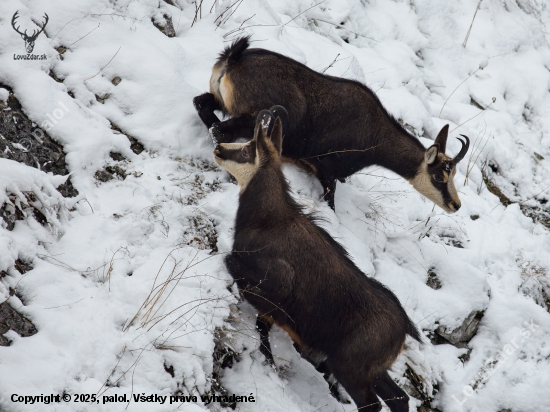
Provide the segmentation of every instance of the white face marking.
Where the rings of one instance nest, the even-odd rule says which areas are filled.
[[[409,181],[417,191],[429,199],[448,213],[456,212],[455,206],[445,204],[441,192],[433,185],[431,177],[427,169],[429,168],[425,160],[421,166],[419,171],[415,177]],[[447,189],[452,200],[454,202],[460,205],[460,201],[454,183],[453,179],[456,173],[456,168],[454,168],[450,175],[447,176]]]
[[[256,155],[254,164],[250,163],[240,163],[232,160],[224,159],[214,155],[214,159],[216,163],[225,169],[236,178],[238,183],[241,188],[239,193],[242,193],[258,169],[259,165],[259,156]],[[223,148],[221,149],[237,150],[241,150],[243,147],[248,145],[248,141],[247,143],[223,143],[219,145]]]

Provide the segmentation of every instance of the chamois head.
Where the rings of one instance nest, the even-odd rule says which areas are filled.
[[[469,138],[463,135],[466,141],[458,138],[462,145],[460,152],[453,158],[448,157],[445,152],[449,126],[447,125],[442,128],[435,141],[435,143],[426,150],[424,157],[415,177],[409,181],[415,188],[419,192],[449,213],[455,213],[461,206],[461,202],[458,196],[453,180],[456,173],[456,166],[459,161],[463,159],[469,148]]]
[[[257,115],[255,130],[253,139],[245,143],[222,143],[217,145],[214,151],[214,159],[216,163],[224,168],[236,178],[242,192],[255,174],[260,168],[271,162],[279,162],[282,149],[283,129],[281,119],[278,115],[282,114],[286,114],[286,110],[280,106],[274,106],[269,110],[263,110]]]

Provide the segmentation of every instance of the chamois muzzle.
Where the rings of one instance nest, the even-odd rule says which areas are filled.
[[[467,152],[469,148],[470,142],[468,137],[464,135],[460,135],[465,138],[466,142],[461,139],[457,137],[457,138],[461,143],[462,147],[460,151],[452,160],[452,164],[455,165],[463,159]]]

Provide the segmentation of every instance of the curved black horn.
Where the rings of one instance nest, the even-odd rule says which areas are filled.
[[[268,110],[270,111],[276,115],[276,117],[280,117],[280,115],[285,114],[283,115],[288,116],[288,112],[283,106],[279,105],[274,105]]]
[[[279,105],[275,105],[270,108],[269,111],[274,115],[274,119],[279,118],[280,118],[283,126],[283,133],[284,135],[284,131],[287,126],[288,122],[288,112],[284,107]],[[270,123],[268,131],[268,135],[271,136],[271,132],[275,123],[274,121]]]
[[[256,127],[261,123],[266,115],[270,117],[271,118],[270,123],[272,119],[274,121],[276,118],[272,112],[268,110],[264,109],[259,112],[256,119]],[[269,122],[268,124],[262,125],[262,126],[266,128],[269,126]]]
[[[457,137],[457,139],[461,142],[462,146],[462,147],[459,153],[452,159],[452,163],[455,165],[463,159],[467,152],[469,148],[470,142],[468,137],[464,135],[460,135],[465,138],[466,142],[465,142],[461,139]]]

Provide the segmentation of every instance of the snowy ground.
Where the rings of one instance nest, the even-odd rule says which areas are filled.
[[[463,44],[479,1],[475,0],[321,0],[211,0],[192,2],[188,0],[3,0],[0,4],[0,83],[11,88],[28,116],[64,147],[72,181],[80,195],[64,199],[54,188],[65,180],[10,160],[0,159],[0,202],[34,202],[49,222],[43,226],[30,213],[11,230],[0,226],[0,297],[33,323],[39,332],[26,338],[11,330],[4,335],[12,345],[0,348],[0,411],[191,411],[224,409],[220,404],[206,406],[199,397],[211,391],[215,329],[222,330],[223,341],[240,354],[240,361],[223,370],[222,383],[230,394],[254,396],[255,403],[238,403],[239,411],[353,411],[354,405],[341,405],[332,398],[322,377],[294,351],[290,339],[279,329],[271,333],[278,371],[266,367],[259,352],[252,308],[239,300],[222,260],[232,243],[232,229],[239,189],[211,162],[212,142],[192,106],[192,97],[207,91],[211,67],[225,44],[242,34],[252,34],[253,45],[280,52],[328,74],[361,80],[375,90],[385,106],[428,146],[442,125],[450,123],[453,137],[464,133],[472,139],[471,153],[459,165],[455,181],[463,204],[458,214],[447,215],[390,172],[372,167],[337,185],[335,215],[320,198],[321,186],[315,179],[290,166],[284,168],[298,199],[327,219],[326,227],[349,251],[360,268],[392,289],[426,336],[424,345],[411,344],[396,361],[391,376],[419,398],[409,401],[412,412],[423,402],[405,373],[407,365],[419,376],[433,408],[446,412],[550,411],[550,233],[548,227],[550,172],[550,35],[544,23],[550,22],[550,8],[544,0],[482,0],[465,48]],[[69,394],[126,395],[170,395],[176,393],[199,395],[197,403],[61,403],[33,405],[12,402],[11,395]],[[25,54],[23,39],[11,28],[11,18],[18,9],[21,29],[34,30],[46,12],[50,18],[44,34],[38,36],[33,54],[46,54],[46,61],[14,60],[14,55]],[[467,344],[429,343],[438,327],[443,334],[461,326],[471,313],[482,318],[476,334]],[[95,173],[110,167],[125,173],[106,182],[98,180]],[[499,188],[511,203],[505,207],[486,185]],[[135,137],[146,149],[136,155],[126,135]],[[455,154],[461,145],[451,136],[447,152]],[[25,262],[34,268],[21,275],[15,261]],[[8,90],[0,88],[0,100],[7,100]],[[170,18],[176,37],[170,35]]]

